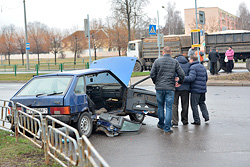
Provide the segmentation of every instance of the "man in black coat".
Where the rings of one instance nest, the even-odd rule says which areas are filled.
[[[175,85],[176,84],[175,80],[175,76],[176,72],[179,77],[179,81],[177,81],[180,85],[183,82],[185,75],[177,60],[173,59],[171,56],[171,48],[167,46],[163,48],[163,56],[160,58],[156,59],[151,70],[150,75],[150,76],[152,80],[155,85],[157,102],[158,108],[158,115],[159,121],[157,125],[157,127],[163,130],[167,133],[172,133],[171,127],[172,113],[172,107],[174,99]],[[166,106],[166,113],[164,116],[164,109]]]
[[[181,105],[182,109],[181,114],[181,123],[182,121],[183,125],[187,125],[188,123],[188,115],[189,101],[189,97],[190,83],[183,83],[180,87],[176,87],[175,95],[172,112],[172,121],[173,127],[177,127],[178,126],[179,118],[178,110],[179,98],[181,98]],[[179,63],[181,67],[185,73],[185,76],[188,76],[190,68],[190,64],[187,60],[183,55],[180,54],[176,56],[176,59]]]
[[[202,115],[205,120],[205,122],[208,122],[209,120],[209,115],[205,102],[206,98],[207,86],[207,78],[208,80],[206,68],[201,64],[199,63],[198,58],[197,56],[191,56],[189,62],[191,63],[190,68],[189,75],[185,77],[184,83],[186,82],[190,83],[191,100],[191,106],[193,113],[193,117],[194,121],[192,124],[196,125],[200,125],[200,119],[198,109],[198,105],[199,105]]]
[[[209,55],[208,57],[210,61],[210,69],[211,69],[210,71],[212,75],[216,75],[214,74],[218,75],[217,65],[217,61],[218,61],[220,56],[218,52],[217,52],[215,47],[213,45],[211,52],[210,50]]]

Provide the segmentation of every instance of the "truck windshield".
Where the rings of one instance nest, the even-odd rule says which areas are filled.
[[[72,79],[72,77],[70,76],[51,76],[49,77],[41,77],[35,78],[20,91],[17,96],[38,96],[36,97],[43,95],[58,95],[56,94],[64,95],[67,90]]]

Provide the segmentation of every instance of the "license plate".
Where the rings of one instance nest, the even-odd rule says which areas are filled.
[[[48,108],[31,108],[38,111],[43,114],[47,114],[48,112]],[[33,112],[29,110],[28,111],[27,109],[27,113],[30,114]],[[36,113],[35,112],[35,114],[36,114]]]

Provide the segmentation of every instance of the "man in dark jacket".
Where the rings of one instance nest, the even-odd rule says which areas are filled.
[[[180,84],[183,82],[185,74],[183,70],[181,68],[177,60],[173,59],[170,54],[171,54],[171,48],[167,46],[163,48],[163,57],[156,59],[151,70],[150,75],[150,76],[152,80],[155,85],[156,93],[158,108],[158,115],[159,121],[157,125],[157,127],[163,130],[167,133],[172,133],[171,127],[172,113],[172,107],[174,99],[175,83],[175,76],[176,72],[179,77],[178,83]],[[164,105],[166,105],[166,116],[164,116]]]
[[[210,71],[213,76],[215,74],[218,75],[217,65],[217,61],[218,61],[220,56],[218,52],[217,52],[215,47],[213,46],[212,50],[209,52],[209,56],[208,57],[210,61]]]
[[[179,96],[181,99],[181,105],[182,109],[181,114],[181,120],[184,126],[188,124],[188,115],[189,101],[189,97],[190,83],[183,83],[180,87],[176,87],[175,95],[174,100],[172,112],[172,121],[173,127],[177,127],[178,125],[179,119],[178,108],[179,100]],[[175,57],[177,57],[176,59],[179,63],[181,67],[185,73],[185,76],[188,76],[190,67],[190,63],[187,60],[183,55],[180,54]]]
[[[198,62],[198,57],[194,56],[191,56],[190,59],[190,64],[191,62],[190,68],[189,75],[185,77],[185,78],[184,82],[188,82],[190,83],[191,101],[191,106],[193,113],[193,117],[194,121],[192,124],[196,125],[200,125],[200,119],[198,109],[198,104],[200,107],[200,109],[202,113],[202,115],[205,120],[205,122],[209,121],[209,116],[207,108],[205,102],[205,94],[207,91],[207,85],[206,85],[208,77],[207,76],[206,68]]]

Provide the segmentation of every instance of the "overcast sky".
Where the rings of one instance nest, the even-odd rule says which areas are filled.
[[[27,22],[38,21],[52,27],[64,29],[70,29],[77,26],[82,29],[84,24],[84,19],[87,18],[88,13],[90,18],[105,18],[111,14],[111,0],[26,0],[26,6]],[[0,0],[0,27],[4,25],[14,24],[18,27],[24,27],[24,19],[23,0]],[[223,0],[197,0],[197,7],[218,7],[226,11],[235,15],[237,14],[238,7],[241,2],[245,2],[249,10],[250,6],[250,1],[244,0],[235,1]],[[145,12],[152,18],[157,18],[157,10],[159,10],[160,20],[160,26],[165,24],[164,17],[167,12],[161,6],[167,6],[168,0],[150,0],[150,4],[145,8]],[[195,0],[175,0],[170,2],[176,2],[176,9],[180,11],[184,20],[184,9],[191,8],[195,8]]]

